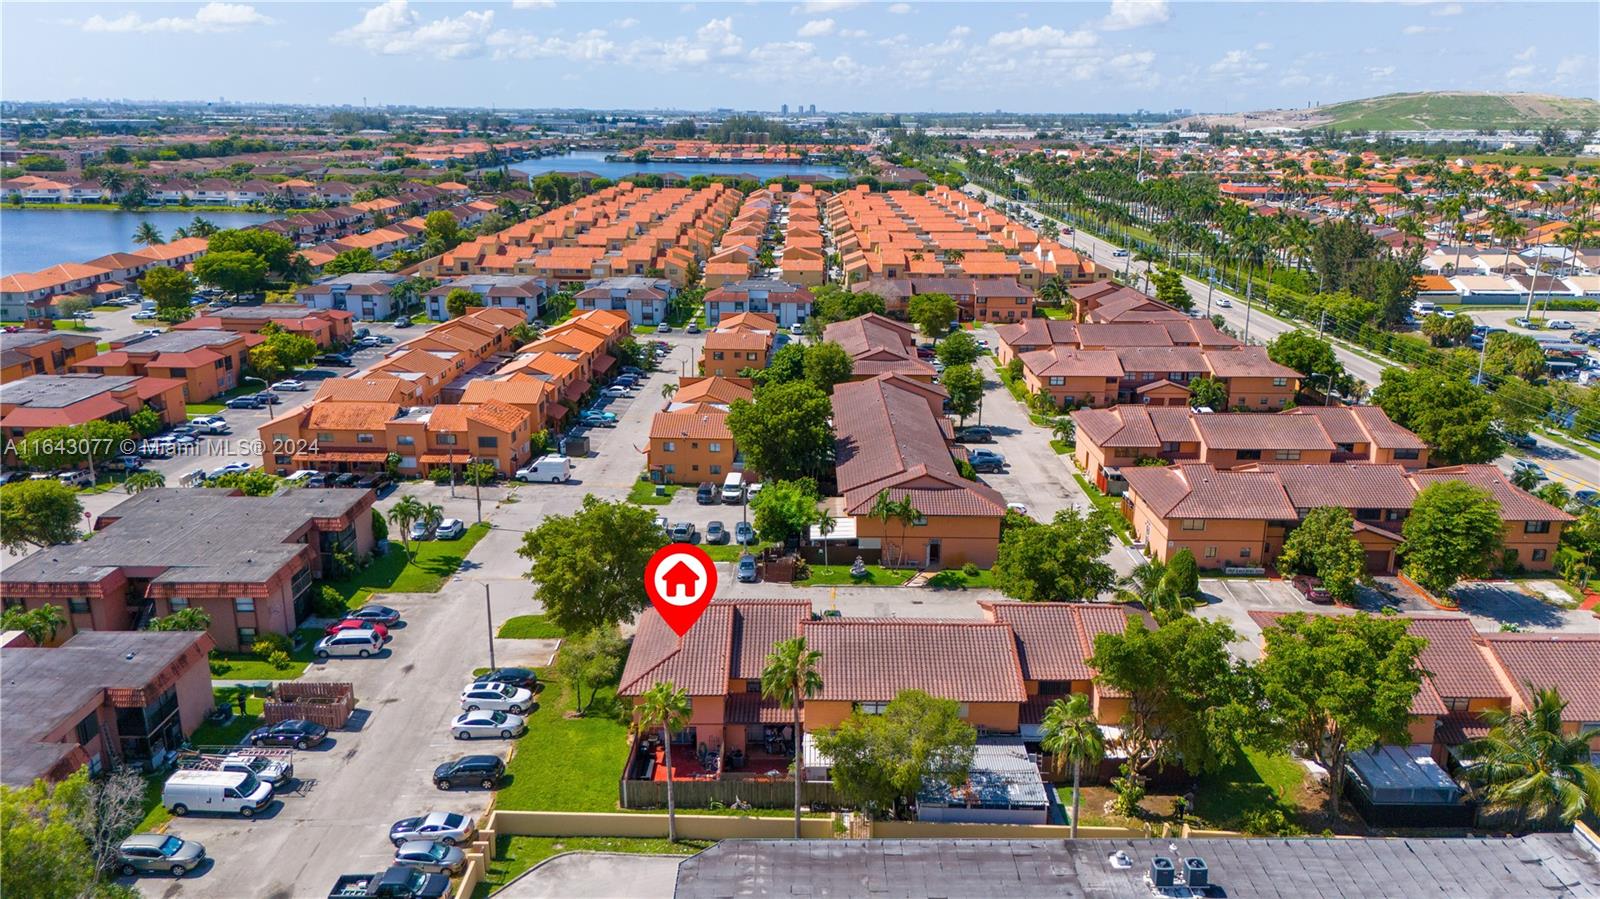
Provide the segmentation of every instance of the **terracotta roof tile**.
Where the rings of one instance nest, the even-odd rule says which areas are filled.
[[[823,692],[816,699],[852,701],[890,701],[903,690],[915,689],[958,702],[1023,702],[1027,699],[1012,631],[1008,626],[967,620],[910,619],[826,619],[802,624],[808,645],[822,653]]]

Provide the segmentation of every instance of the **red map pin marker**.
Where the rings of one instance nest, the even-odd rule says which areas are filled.
[[[709,604],[717,586],[718,579],[717,570],[711,558],[700,548],[691,544],[673,543],[662,547],[648,560],[644,577],[646,591],[655,608],[672,630],[681,637],[697,622]]]

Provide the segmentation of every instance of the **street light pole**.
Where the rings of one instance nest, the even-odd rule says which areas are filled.
[[[476,519],[477,523],[482,523],[481,488],[481,470],[473,470],[473,483],[475,492],[476,514]],[[469,457],[467,464],[469,468],[474,464],[474,457]]]
[[[490,667],[491,671],[497,668],[495,659],[494,640],[494,630],[492,616],[492,608],[489,583],[485,583],[484,588],[486,619],[486,623],[488,631],[488,643]]]

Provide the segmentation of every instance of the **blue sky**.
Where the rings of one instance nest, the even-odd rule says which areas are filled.
[[[1349,2],[1208,3],[1152,0],[1070,3],[754,3],[414,2],[254,3],[5,3],[0,9],[0,89],[7,100],[87,98],[182,99],[526,107],[773,109],[815,103],[820,110],[969,111],[1118,111],[1185,107],[1214,112],[1339,101],[1398,91],[1440,89],[1537,91],[1593,97],[1600,93],[1600,3]]]

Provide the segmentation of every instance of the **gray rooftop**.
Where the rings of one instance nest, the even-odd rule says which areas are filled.
[[[205,634],[193,632],[83,631],[57,648],[14,647],[0,650],[3,685],[0,698],[0,782],[22,786],[45,774],[77,744],[43,742],[43,738],[62,723],[62,718],[94,700],[99,693],[109,688],[142,689]]]
[[[242,335],[238,332],[214,329],[197,329],[193,330],[171,330],[121,347],[122,351],[137,353],[183,353],[197,349],[223,345],[238,341]]]
[[[101,516],[114,521],[87,541],[44,548],[7,567],[5,577],[10,583],[94,583],[125,567],[160,570],[153,583],[259,583],[271,577],[305,550],[304,544],[285,542],[313,518],[334,518],[346,514],[370,491],[355,489],[292,489],[271,497],[240,497],[225,489],[174,488],[145,491],[126,500]]]
[[[648,289],[665,290],[670,289],[670,283],[667,279],[642,276],[621,276],[598,279],[593,279],[585,282],[585,290],[598,288],[614,290],[627,289]]]
[[[543,290],[547,285],[543,280],[532,276],[517,275],[470,274],[450,278],[444,281],[437,287],[428,292],[427,296],[446,295],[452,290],[459,288],[485,287],[492,291],[495,288],[524,288],[531,284],[535,290]]]
[[[86,343],[96,343],[96,338],[90,335],[74,334],[58,331],[23,331],[3,335],[0,339],[0,349],[21,349],[47,343],[58,343],[68,348]]]
[[[895,899],[917,897],[1095,897],[1099,899],[1148,899],[1158,895],[1144,881],[1153,856],[1182,857],[1200,857],[1207,863],[1213,888],[1205,893],[1180,890],[1167,896],[1225,896],[1229,899],[1415,899],[1442,895],[1458,899],[1503,899],[1507,897],[1600,897],[1600,850],[1577,834],[1563,833],[1510,838],[1368,839],[1285,838],[1064,840],[927,840],[723,841],[684,861],[677,870],[676,899],[797,895]],[[1119,850],[1132,858],[1131,868],[1114,868],[1107,859]]]
[[[1035,809],[1048,807],[1049,801],[1037,763],[1030,759],[1022,740],[999,738],[980,741],[977,745],[967,784],[963,788],[953,789],[945,782],[926,778],[917,796],[918,805],[996,809]]]
[[[74,373],[57,375],[35,375],[0,386],[0,402],[36,408],[65,408],[106,392],[126,388],[139,380],[139,376],[87,374]]]
[[[267,304],[236,306],[208,310],[202,314],[206,317],[213,317],[225,320],[234,319],[252,320],[267,317],[281,319],[303,318],[315,314],[321,314],[325,311],[297,304],[285,304],[273,303]]]

